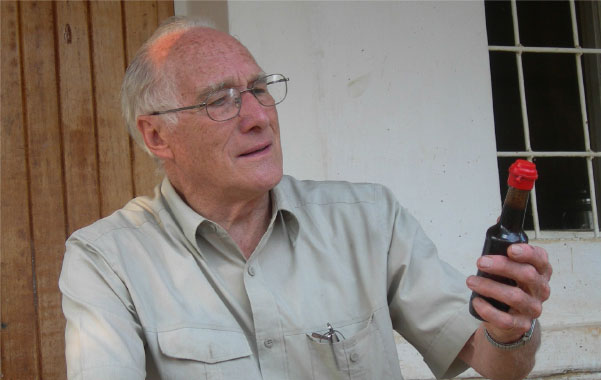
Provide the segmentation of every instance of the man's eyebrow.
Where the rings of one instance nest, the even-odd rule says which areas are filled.
[[[225,79],[227,80],[211,85],[210,85],[201,90],[197,98],[198,101],[201,102],[206,100],[207,96],[213,92],[226,88],[236,87],[236,85],[232,79]],[[262,71],[254,76],[248,81],[247,86],[254,82],[258,79],[267,75]]]
[[[228,83],[224,81],[219,83],[208,86],[203,89],[202,89],[197,97],[197,101],[201,102],[205,101],[208,95],[213,92],[217,91],[226,87]]]

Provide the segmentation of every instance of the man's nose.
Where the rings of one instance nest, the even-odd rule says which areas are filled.
[[[241,94],[241,107],[239,115],[241,121],[240,123],[243,133],[254,128],[266,128],[269,124],[269,107],[266,107],[260,104],[256,97],[250,91],[246,91]]]

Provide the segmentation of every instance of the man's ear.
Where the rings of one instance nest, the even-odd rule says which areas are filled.
[[[166,136],[169,132],[166,125],[155,116],[144,115],[137,118],[137,127],[143,138],[146,146],[154,156],[162,160],[166,160],[173,159],[173,152],[166,138]]]

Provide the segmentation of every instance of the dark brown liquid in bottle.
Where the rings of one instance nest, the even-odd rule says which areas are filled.
[[[512,244],[528,242],[528,238],[523,229],[524,216],[528,198],[529,191],[516,189],[517,188],[510,187],[507,193],[502,210],[502,214],[498,223],[490,227],[487,231],[484,245],[482,255],[507,255],[507,249]],[[470,299],[469,310],[472,315],[478,319],[483,320],[473,307],[472,302],[475,297],[480,297],[485,300],[498,309],[505,312],[509,311],[509,306],[499,301],[489,297],[485,297],[473,291]],[[479,270],[477,276],[491,279],[512,286],[516,286],[515,281],[507,278],[483,272]]]

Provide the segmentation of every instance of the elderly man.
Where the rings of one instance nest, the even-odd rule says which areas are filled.
[[[162,165],[167,176],[152,198],[136,198],[114,214],[74,233],[69,239],[60,281],[65,316],[68,373],[70,379],[401,379],[401,373],[392,328],[416,347],[437,378],[454,376],[470,366],[487,377],[505,379],[522,378],[531,370],[540,335],[535,321],[549,292],[550,267],[544,250],[527,245],[513,246],[508,255],[481,262],[479,269],[512,278],[520,285],[515,288],[472,276],[466,282],[458,272],[439,260],[434,247],[412,217],[400,206],[389,191],[380,185],[301,181],[283,175],[278,117],[275,105],[285,99],[288,79],[284,75],[264,73],[247,49],[231,36],[186,19],[174,19],[157,30],[128,68],[123,87],[123,109],[131,133]],[[508,314],[497,310],[479,298],[473,304],[487,322],[480,323],[468,314],[469,288],[493,297],[512,306]]]

